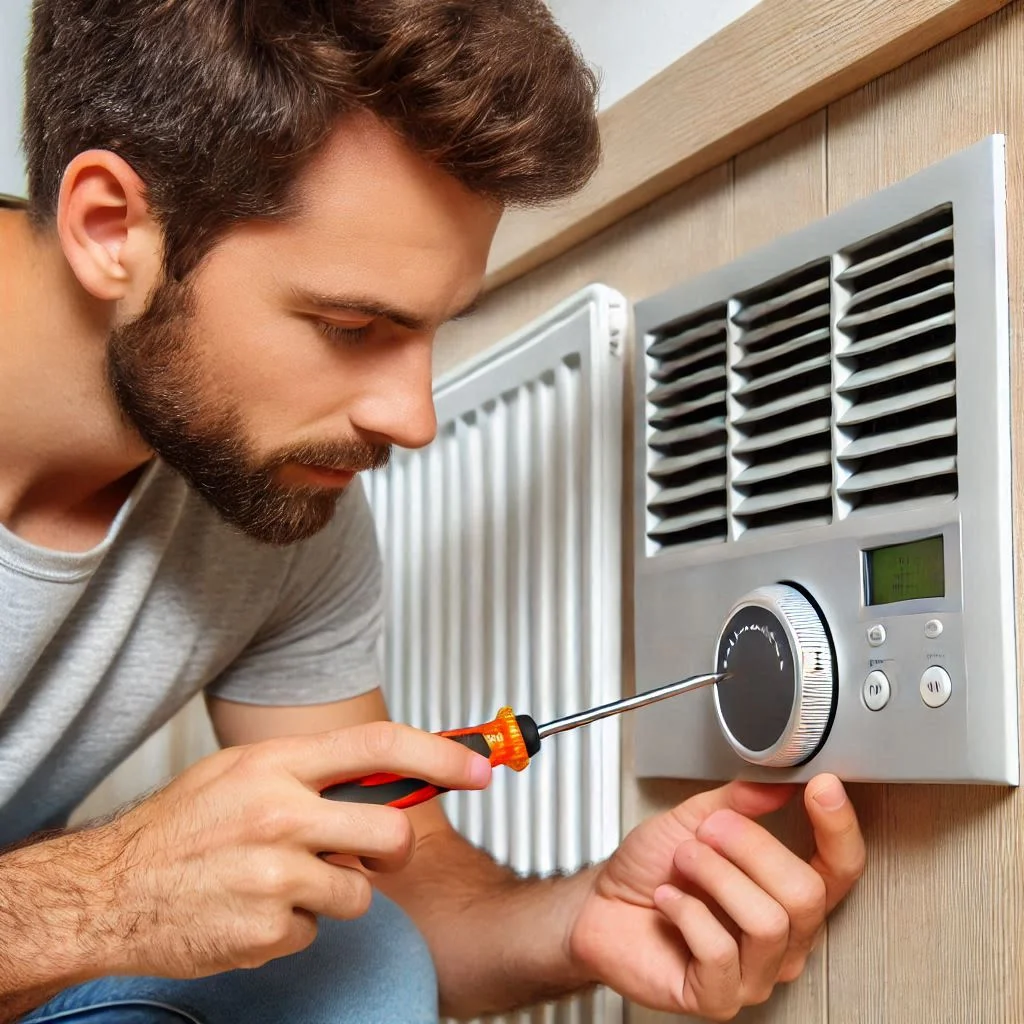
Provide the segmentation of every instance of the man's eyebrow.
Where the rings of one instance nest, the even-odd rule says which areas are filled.
[[[400,326],[413,331],[423,331],[429,329],[432,325],[430,321],[420,315],[408,310],[403,310],[386,303],[360,296],[343,296],[293,289],[293,300],[298,304],[324,310],[350,313],[355,312],[370,317],[387,319]],[[464,318],[475,311],[479,305],[479,296],[449,319],[453,320]]]

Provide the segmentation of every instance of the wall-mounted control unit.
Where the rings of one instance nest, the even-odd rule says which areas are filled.
[[[635,609],[636,686],[639,691],[715,667],[729,676],[715,687],[637,713],[636,765],[640,777],[806,779],[825,769],[852,780],[1020,783],[1011,522],[1010,380],[1003,137],[995,137],[773,244],[636,306]]]

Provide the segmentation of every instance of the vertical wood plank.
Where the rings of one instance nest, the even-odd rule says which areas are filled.
[[[736,158],[734,198],[735,246],[737,255],[766,244],[824,217],[827,213],[826,111],[822,111]]]
[[[864,786],[854,794],[869,840],[868,874],[847,906],[834,918],[830,930],[829,1024],[888,1024],[893,1021],[939,1020],[967,1024],[999,1024],[1024,1020],[1024,984],[1021,965],[1024,922],[1024,803],[1019,793],[973,787]],[[1020,2],[829,108],[829,206],[833,211],[974,143],[991,132],[1007,133],[1011,316],[1018,331],[1022,249],[1021,216],[1024,211],[1024,94],[1018,58],[1024,48],[1024,6]],[[1012,366],[1015,478],[1020,479],[1022,445],[1021,346],[1016,342]],[[1014,490],[1015,569],[1019,596],[1022,558],[1022,503]],[[1018,595],[1018,664],[1023,636]]]

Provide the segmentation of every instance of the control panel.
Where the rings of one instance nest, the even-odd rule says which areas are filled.
[[[650,577],[638,598],[637,614],[663,630],[664,642],[637,648],[638,670],[650,684],[714,668],[728,677],[714,687],[637,713],[637,764],[640,775],[703,778],[805,779],[824,769],[853,780],[1019,783],[1012,618],[998,614],[980,576],[965,594],[959,525],[945,524],[865,545],[853,538],[759,554],[724,566],[710,560],[681,574],[663,573]],[[992,608],[992,616],[964,617],[963,606],[968,597]]]
[[[638,692],[713,669],[726,677],[712,688],[636,712],[636,774],[703,779],[805,780],[824,770],[850,780],[1019,785],[1018,695],[1012,523],[1009,308],[1006,256],[1005,139],[996,135],[906,180],[729,264],[635,305],[634,534],[635,681]]]

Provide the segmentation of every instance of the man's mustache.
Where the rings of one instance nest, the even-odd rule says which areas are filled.
[[[346,472],[360,472],[384,469],[390,463],[391,445],[373,445],[365,442],[352,440],[341,442],[324,442],[301,445],[278,454],[272,461],[272,469],[296,463],[310,467]]]

